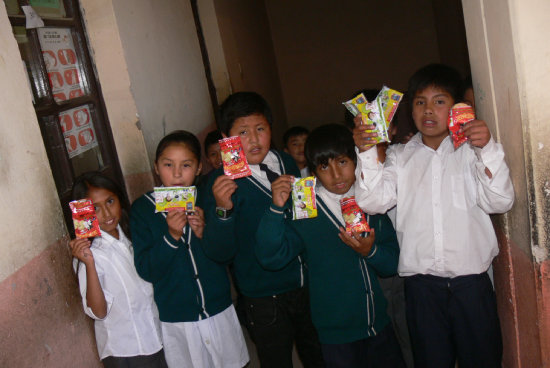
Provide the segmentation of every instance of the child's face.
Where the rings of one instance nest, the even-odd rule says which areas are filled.
[[[105,232],[118,239],[119,237],[117,226],[120,220],[122,211],[119,199],[114,193],[104,188],[90,187],[87,194],[88,198],[92,200],[101,231]]]
[[[208,146],[206,154],[206,158],[209,163],[214,169],[219,169],[222,165],[222,163],[220,147],[218,143],[215,143]]]
[[[159,157],[155,165],[155,171],[158,174],[163,185],[167,187],[178,186],[191,186],[193,183],[196,176],[200,174],[201,165],[194,153],[183,144],[177,143],[166,147]]]
[[[306,164],[306,159],[304,153],[304,147],[307,137],[306,133],[301,135],[295,136],[289,138],[285,150],[288,153],[292,156],[300,168],[303,168]]]
[[[229,131],[230,136],[240,136],[246,158],[249,164],[260,164],[267,154],[270,148],[271,134],[271,129],[269,124],[264,116],[259,114],[255,114],[244,117],[237,118]]]
[[[454,103],[453,97],[447,92],[439,88],[433,86],[429,86],[423,90],[417,92],[413,99],[413,112],[412,110],[413,119],[417,128],[421,132],[423,142],[428,146],[437,149],[442,141],[449,135],[447,124],[449,112]]]
[[[322,164],[318,165],[315,170],[315,176],[319,179],[321,183],[329,192],[337,194],[344,194],[348,192],[354,183],[356,178],[355,175],[355,164],[352,159],[345,155],[341,155],[333,159],[329,159],[326,165]]]

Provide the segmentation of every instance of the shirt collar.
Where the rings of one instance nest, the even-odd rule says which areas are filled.
[[[421,147],[425,147],[429,149],[432,149],[428,147],[422,142],[422,134],[418,131],[406,144],[406,148],[417,149],[415,148]],[[452,148],[453,146],[452,141],[450,136],[446,136],[448,137],[445,137],[436,151],[448,151],[449,147]]]

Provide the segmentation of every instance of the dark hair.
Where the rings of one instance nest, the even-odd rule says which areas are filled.
[[[371,102],[375,100],[379,93],[379,89],[363,89],[355,92],[348,100],[354,98],[360,94],[363,93],[366,99],[370,102]],[[346,108],[344,108],[345,109],[344,124],[350,129],[354,129],[355,127],[353,114]]]
[[[449,66],[442,64],[431,64],[417,70],[409,80],[409,84],[408,91],[410,99],[409,102],[412,106],[415,97],[418,92],[423,90],[428,87],[432,86],[443,90],[450,94],[456,104],[462,100],[463,96],[462,78],[457,70]]]
[[[203,146],[205,154],[206,155],[208,155],[208,150],[211,145],[216,144],[223,138],[221,134],[218,130],[213,130],[207,134],[204,140],[204,144]]]
[[[467,89],[472,88],[473,90],[473,82],[471,74],[470,74],[464,78],[463,83],[463,85],[464,93]]]
[[[245,117],[256,114],[263,115],[266,119],[269,125],[272,126],[272,112],[267,102],[262,96],[255,92],[238,92],[231,95],[221,104],[219,114],[218,125],[219,131],[229,136],[229,132],[233,125],[235,120],[241,117]]]
[[[308,167],[311,173],[315,173],[317,168],[320,164],[327,164],[329,160],[343,155],[349,157],[354,163],[358,162],[355,150],[355,146],[352,134],[345,126],[338,124],[329,124],[318,127],[311,132],[308,137],[305,144],[305,154]]]
[[[155,160],[156,163],[166,148],[173,144],[182,144],[186,146],[196,157],[199,163],[201,159],[201,149],[200,142],[194,134],[184,130],[177,130],[168,134],[162,138],[157,147],[156,151]]]
[[[301,126],[295,126],[290,128],[284,133],[283,138],[284,147],[288,148],[288,142],[290,138],[302,135],[308,135],[310,131],[306,128]]]
[[[72,193],[71,195],[73,200],[79,200],[87,197],[90,187],[105,189],[115,194],[119,201],[121,206],[121,218],[119,223],[124,233],[129,240],[131,237],[129,226],[129,213],[130,205],[125,192],[120,185],[110,178],[97,171],[90,171],[82,174],[75,179],[72,188]]]

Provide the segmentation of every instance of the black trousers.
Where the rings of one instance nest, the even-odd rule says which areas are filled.
[[[457,359],[460,368],[477,367],[489,368],[501,367],[502,351],[502,340],[499,321],[497,313],[495,294],[487,272],[476,275],[469,275],[452,278],[445,278],[428,275],[414,275],[405,279],[405,288],[407,321],[414,353],[415,367],[453,368]]]
[[[319,340],[311,320],[308,288],[302,288],[269,297],[254,298],[243,296],[244,305],[246,313],[246,325],[251,337],[255,344],[262,368],[292,368],[292,351],[295,342],[298,354],[305,368],[311,368],[324,367]]]
[[[168,368],[165,358],[163,348],[155,354],[143,356],[125,357],[116,357],[110,356],[103,359],[102,362],[105,368]]]
[[[327,368],[405,368],[406,366],[400,347],[391,323],[389,323],[386,327],[375,336],[349,343],[343,344],[322,344],[322,349],[323,355]]]

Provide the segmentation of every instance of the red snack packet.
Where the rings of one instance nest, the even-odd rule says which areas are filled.
[[[351,235],[353,231],[357,233],[370,232],[370,226],[369,226],[364,213],[357,204],[353,195],[350,197],[345,197],[340,200],[342,210],[342,214],[345,222],[346,232]]]
[[[453,142],[455,149],[459,147],[469,139],[464,135],[463,129],[464,125],[475,119],[475,114],[474,110],[471,106],[464,103],[459,103],[454,105],[451,109],[449,113],[448,122],[448,126]]]
[[[70,202],[69,205],[71,209],[76,238],[86,238],[100,236],[101,234],[100,228],[92,201],[88,199],[83,199]]]
[[[235,136],[219,140],[220,147],[224,171],[224,173],[232,179],[240,178],[248,176],[252,174],[245,155],[240,138],[241,137]]]

